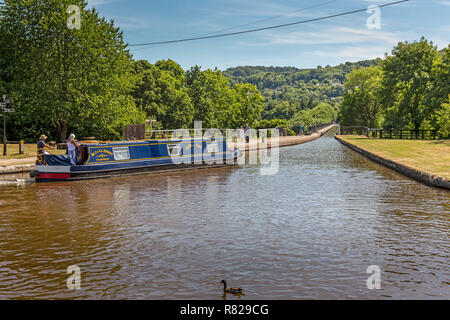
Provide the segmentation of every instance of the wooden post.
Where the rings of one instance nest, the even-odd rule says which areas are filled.
[[[19,145],[19,154],[22,155],[24,154],[24,140],[20,140]]]
[[[3,156],[5,156],[7,155],[7,151],[6,136],[6,112],[3,112]]]
[[[15,112],[14,108],[7,108],[8,104],[11,104],[15,101],[11,100],[7,100],[6,97],[6,95],[3,95],[3,99],[0,103],[0,109],[3,113],[3,155],[6,156],[7,154],[7,147],[6,128],[6,113],[9,112]]]

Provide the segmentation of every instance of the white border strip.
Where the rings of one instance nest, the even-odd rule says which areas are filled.
[[[47,173],[70,173],[70,166],[52,166],[38,165],[37,164],[36,169],[38,172]]]

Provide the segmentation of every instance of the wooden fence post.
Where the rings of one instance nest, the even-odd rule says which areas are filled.
[[[20,140],[19,143],[19,154],[22,155],[24,154],[24,140]]]

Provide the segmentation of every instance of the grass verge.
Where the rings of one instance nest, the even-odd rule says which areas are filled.
[[[3,156],[3,144],[1,144],[0,147],[0,159],[19,159],[32,157],[36,157],[37,149],[36,144],[25,144],[24,147],[24,154],[22,155],[19,154],[19,144],[7,144],[7,156]],[[49,150],[50,153],[55,154],[64,154],[67,152],[64,150]]]
[[[446,178],[450,180],[450,140],[408,140],[386,139],[373,139],[361,136],[341,135],[340,138],[360,148],[382,157],[413,168],[428,173]]]

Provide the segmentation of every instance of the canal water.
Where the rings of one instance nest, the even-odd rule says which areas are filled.
[[[22,183],[12,186],[0,186],[0,299],[23,298],[173,299],[238,299],[232,296],[223,297],[220,281],[224,279],[232,286],[243,287],[245,295],[239,299],[364,299],[403,298],[450,299],[450,192],[425,186],[377,165],[341,145],[329,134],[313,142],[280,149],[280,167],[277,175],[260,175],[260,165],[244,165],[238,167],[154,175],[145,175],[66,183]],[[66,283],[68,266],[77,265],[81,271],[81,290],[68,290]],[[380,267],[381,289],[369,290],[367,286],[367,268],[373,265]]]

